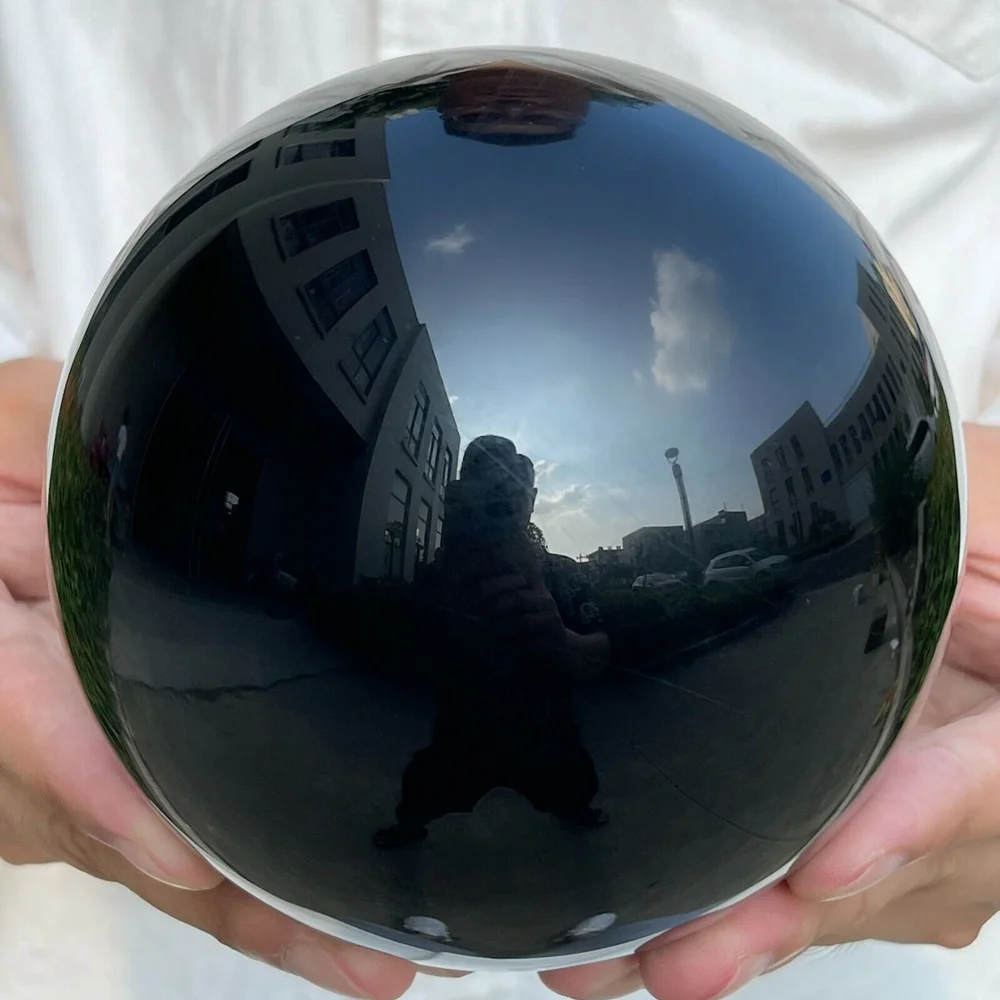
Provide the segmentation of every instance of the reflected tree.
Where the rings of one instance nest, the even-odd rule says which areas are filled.
[[[922,498],[923,490],[911,457],[904,446],[894,441],[890,446],[885,460],[874,470],[872,482],[874,498],[871,509],[874,525],[878,533],[884,553],[890,557],[898,555],[914,544],[917,520],[917,511]]]
[[[539,553],[543,554],[548,552],[548,545],[542,530],[535,522],[529,522],[527,529],[527,535],[532,545]]]

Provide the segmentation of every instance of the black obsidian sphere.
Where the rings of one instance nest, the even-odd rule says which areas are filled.
[[[613,954],[778,877],[856,796],[912,714],[943,637],[960,563],[959,441],[930,332],[896,265],[853,206],[788,146],[726,105],[645,70],[567,53],[476,50],[394,62],[307,93],[256,122],[194,172],[133,237],[96,298],[65,376],[52,445],[48,516],[54,581],[66,637],[88,697],[119,754],[157,808],[229,877],[285,911],[331,933],[440,965],[545,968]]]

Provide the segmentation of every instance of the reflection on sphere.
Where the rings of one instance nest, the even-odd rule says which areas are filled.
[[[957,578],[959,509],[954,430],[924,320],[896,265],[847,201],[794,152],[728,107],[622,64],[514,52],[470,57],[456,71],[389,63],[379,86],[345,98],[346,82],[301,98],[196,173],[129,245],[94,305],[59,402],[48,507],[54,573],[67,639],[91,703],[122,759],[163,813],[225,871],[312,923],[385,948],[442,951],[458,964],[524,958],[544,967],[626,947],[773,879],[849,803],[898,735],[932,666]]]

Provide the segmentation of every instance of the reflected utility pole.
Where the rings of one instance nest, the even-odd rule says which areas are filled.
[[[683,476],[683,470],[678,460],[679,456],[679,449],[672,447],[666,450],[665,457],[671,467],[675,481],[680,501],[685,532],[692,557],[697,559],[696,547],[688,498]]]

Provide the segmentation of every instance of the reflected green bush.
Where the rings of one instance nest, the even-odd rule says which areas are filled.
[[[111,568],[106,536],[107,488],[90,467],[86,446],[76,430],[80,424],[72,416],[76,407],[71,383],[67,390],[54,441],[48,505],[48,527],[49,543],[63,630],[83,688],[104,730],[121,756],[126,759],[122,727],[108,655],[109,643],[109,589]]]
[[[925,486],[918,478],[911,458],[905,446],[894,440],[889,443],[886,459],[873,471],[872,484],[874,497],[871,509],[873,521],[878,533],[885,553],[890,556],[896,556],[910,549],[916,542],[917,510],[925,494]]]
[[[679,652],[737,628],[757,617],[772,615],[785,606],[786,589],[771,582],[746,581],[747,583],[704,587],[680,586],[640,591],[624,588],[599,588],[595,593],[595,599],[610,630],[615,637],[615,645],[622,661],[641,663]]]
[[[917,593],[914,604],[912,665],[903,702],[904,715],[911,709],[930,668],[949,612],[957,584],[960,558],[960,530],[961,520],[958,477],[951,420],[943,402],[938,424],[938,439],[932,468],[927,483],[925,500],[923,559]]]

